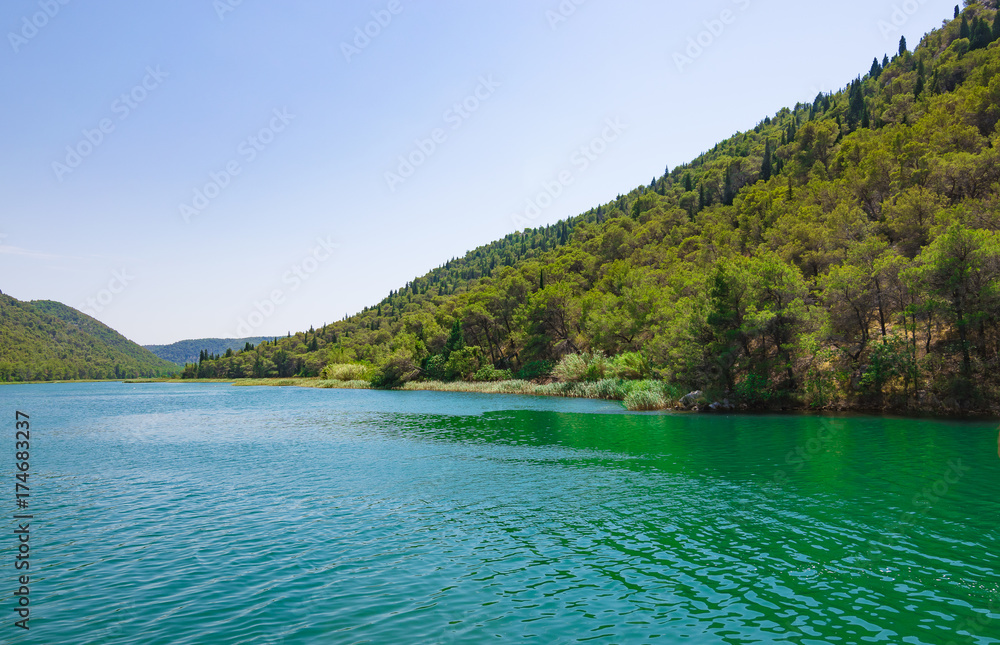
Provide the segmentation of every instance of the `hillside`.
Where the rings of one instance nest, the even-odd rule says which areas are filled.
[[[198,362],[203,352],[213,355],[222,355],[228,350],[239,350],[244,348],[247,343],[255,345],[267,340],[271,340],[271,337],[252,337],[240,339],[226,339],[212,338],[183,340],[167,345],[147,345],[143,347],[162,359],[181,365]]]
[[[0,382],[127,378],[165,376],[179,372],[178,366],[161,359],[91,317],[61,303],[50,301],[21,302],[9,296],[0,294]]]
[[[656,377],[683,389],[701,389],[749,407],[842,407],[891,409],[982,410],[994,404],[1000,391],[1000,202],[1000,34],[995,1],[972,3],[910,51],[904,39],[893,57],[883,56],[840,91],[782,110],[719,144],[696,159],[579,216],[557,224],[509,235],[413,280],[374,306],[343,321],[202,364],[192,376],[311,376],[340,363],[364,363],[374,384],[390,387],[412,379],[501,379],[507,370],[525,377],[545,376],[555,364],[560,379]]]

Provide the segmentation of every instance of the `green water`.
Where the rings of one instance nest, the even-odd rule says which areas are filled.
[[[13,514],[14,409],[31,414],[32,585],[30,633],[14,628],[14,535],[0,539],[1,642],[28,643],[599,643],[1000,643],[1000,471],[996,424],[864,417],[643,415],[623,413],[618,403],[442,393],[346,391],[169,384],[113,384],[0,386],[0,411],[10,431],[0,448],[7,485],[5,512]]]

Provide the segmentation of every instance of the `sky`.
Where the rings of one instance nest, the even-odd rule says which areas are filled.
[[[78,308],[141,344],[165,344],[188,338],[277,336],[340,320],[450,259],[522,228],[551,224],[609,201],[787,107],[839,89],[907,38],[910,47],[952,15],[955,0],[846,0],[833,4],[770,0],[713,0],[687,3],[644,0],[525,0],[467,1],[173,0],[169,2],[54,0],[5,0],[0,7],[0,115],[5,126],[0,164],[0,291],[21,300],[55,300]]]

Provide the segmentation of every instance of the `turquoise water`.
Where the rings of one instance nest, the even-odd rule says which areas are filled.
[[[486,642],[597,643],[1000,643],[1000,471],[996,424],[862,417],[631,415],[609,402],[441,393],[346,391],[213,385],[100,383],[0,387],[0,410],[9,430],[0,448],[7,483],[0,507],[9,518],[14,511],[14,409],[31,414],[31,632],[14,629],[14,535],[0,539],[1,643],[482,643]]]

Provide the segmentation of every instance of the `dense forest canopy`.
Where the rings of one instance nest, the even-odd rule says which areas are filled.
[[[185,377],[285,377],[294,375],[366,380],[388,388],[416,379],[472,380],[618,377],[656,379],[682,389],[700,389],[748,406],[863,406],[978,409],[997,399],[1000,343],[1000,190],[1000,33],[995,0],[956,6],[955,15],[911,50],[904,39],[892,55],[876,55],[869,69],[842,89],[781,110],[687,163],[579,216],[552,225],[520,231],[453,260],[393,291],[378,304],[336,323],[219,354],[204,351],[185,371]]]
[[[0,382],[130,378],[167,376],[179,372],[179,366],[159,358],[91,317],[61,303],[50,301],[22,302],[0,293]]]

